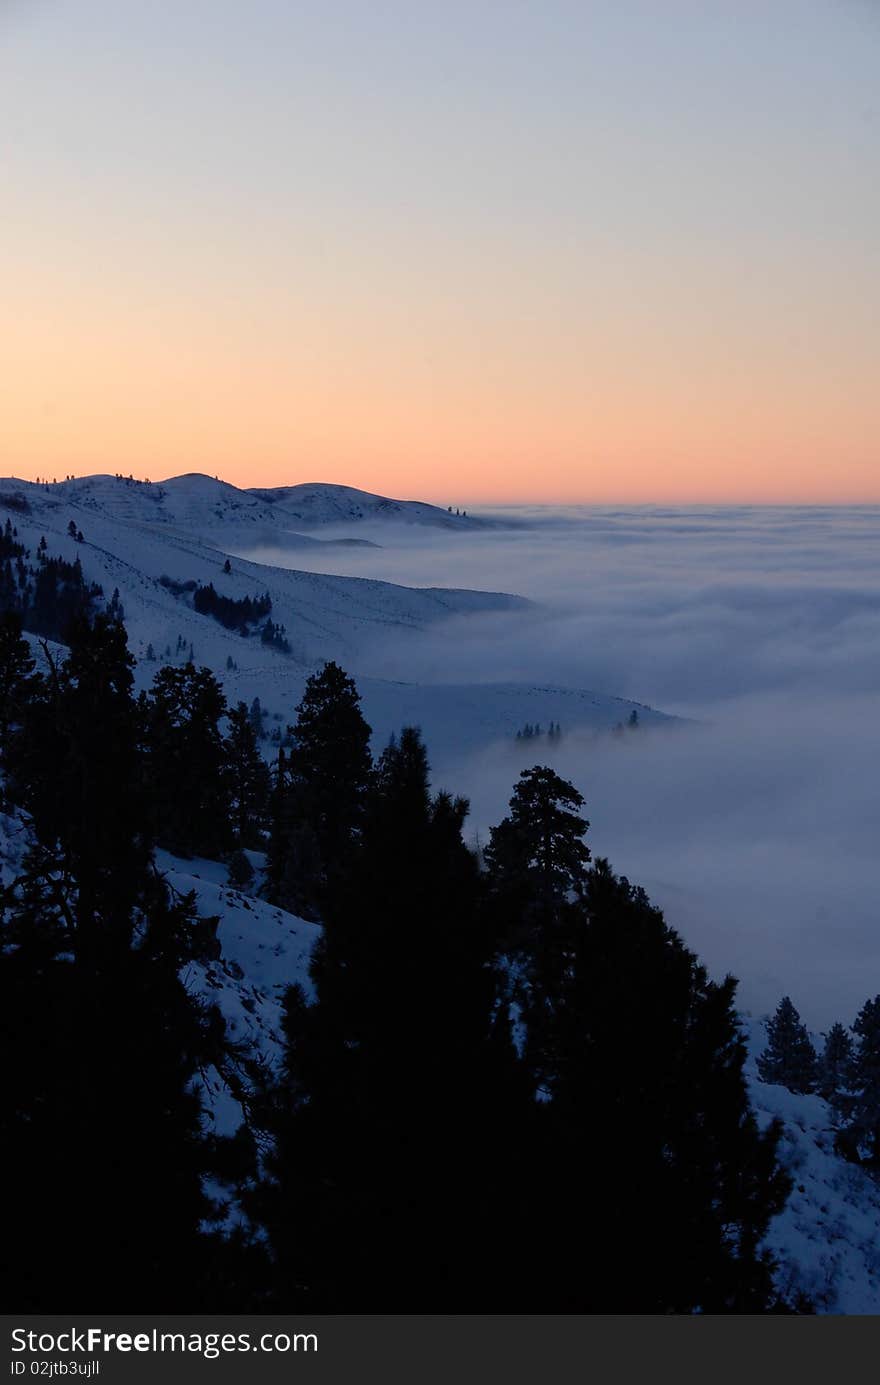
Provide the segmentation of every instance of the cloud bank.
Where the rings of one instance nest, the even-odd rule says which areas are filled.
[[[876,886],[880,806],[880,560],[880,509],[751,508],[517,510],[515,527],[466,536],[392,527],[363,533],[383,548],[296,557],[298,564],[419,585],[456,585],[516,591],[537,603],[529,614],[464,617],[419,637],[390,635],[372,649],[360,671],[383,677],[450,682],[518,679],[585,687],[636,699],[695,719],[687,732],[645,731],[619,744],[570,731],[552,756],[559,771],[576,782],[587,799],[592,848],[645,887],[716,975],[730,970],[741,978],[741,1002],[761,1014],[789,992],[809,1023],[821,1030],[838,1017],[849,1023],[864,999],[880,991],[880,915]],[[502,815],[518,767],[508,743],[469,758],[435,765],[436,777],[472,795],[472,825],[482,833]]]

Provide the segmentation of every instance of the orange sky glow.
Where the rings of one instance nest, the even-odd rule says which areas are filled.
[[[880,31],[857,7],[779,0],[772,13],[752,0],[707,7],[674,0],[661,20],[646,0],[616,6],[526,6],[499,32],[455,0],[441,18],[393,4],[377,18],[352,0],[329,5],[346,30],[270,0],[255,5],[266,33],[245,26],[239,7],[219,0],[210,35],[198,28],[198,4],[171,18],[121,16],[108,0],[14,9],[0,66],[0,116],[17,133],[4,177],[0,258],[5,329],[0,336],[0,473],[29,479],[117,470],[155,479],[203,470],[241,486],[321,480],[446,504],[539,502],[880,503],[880,192],[876,76]]]

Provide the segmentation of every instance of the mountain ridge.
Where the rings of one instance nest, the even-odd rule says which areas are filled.
[[[561,722],[566,729],[610,730],[636,708],[641,722],[674,724],[662,714],[632,701],[586,690],[541,687],[538,680],[515,683],[474,684],[408,683],[361,675],[361,656],[388,632],[403,640],[455,617],[485,616],[515,620],[539,609],[515,594],[445,587],[406,587],[370,578],[331,575],[288,567],[270,566],[235,556],[236,547],[253,547],[263,524],[240,515],[269,508],[258,498],[196,473],[169,483],[135,482],[122,477],[98,476],[45,484],[0,477],[0,523],[7,515],[33,554],[45,535],[50,553],[71,562],[79,557],[86,580],[100,584],[107,598],[119,589],[139,688],[148,686],[162,662],[182,662],[191,651],[195,663],[209,665],[224,683],[230,701],[260,699],[270,716],[283,726],[301,697],[307,675],[325,660],[337,660],[357,678],[378,745],[403,724],[420,724],[436,760],[451,759],[459,748],[478,749],[495,741],[509,741],[524,724]],[[271,621],[283,626],[289,654],[231,628],[194,609],[185,584],[212,585],[220,595],[235,600],[271,597]]]

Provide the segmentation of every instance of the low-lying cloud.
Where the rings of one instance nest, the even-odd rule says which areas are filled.
[[[741,978],[743,1003],[763,1013],[788,991],[811,1024],[822,1029],[839,1017],[848,1023],[864,999],[880,991],[880,915],[875,886],[880,815],[880,737],[876,728],[880,679],[880,509],[518,510],[516,526],[466,534],[390,526],[362,532],[383,548],[298,554],[295,565],[426,586],[466,586],[518,592],[537,603],[531,612],[468,617],[403,641],[391,633],[362,659],[360,672],[413,681],[527,681],[584,687],[628,697],[697,719],[686,734],[644,730],[620,742],[569,732],[552,755],[559,770],[578,784],[588,800],[592,848],[645,887],[716,975],[730,969]],[[465,760],[437,764],[438,777],[472,795],[474,827],[482,832],[502,815],[517,769],[508,743]]]

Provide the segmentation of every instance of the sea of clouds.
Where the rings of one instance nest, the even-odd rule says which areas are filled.
[[[422,586],[459,586],[518,592],[536,603],[530,611],[459,618],[418,637],[389,634],[360,661],[360,672],[386,678],[439,682],[519,680],[585,688],[631,698],[690,719],[686,729],[642,731],[621,741],[568,730],[558,749],[539,755],[576,783],[586,799],[592,849],[644,886],[716,976],[729,970],[741,978],[741,1003],[760,1015],[788,992],[811,1027],[822,1030],[838,1017],[848,1024],[865,998],[880,993],[880,906],[877,893],[880,833],[880,512],[879,508],[576,508],[497,511],[498,527],[463,532],[379,525],[357,531],[382,547],[299,551],[289,564]],[[435,766],[438,780],[471,795],[473,828],[482,834],[502,816],[515,773],[509,743]]]

